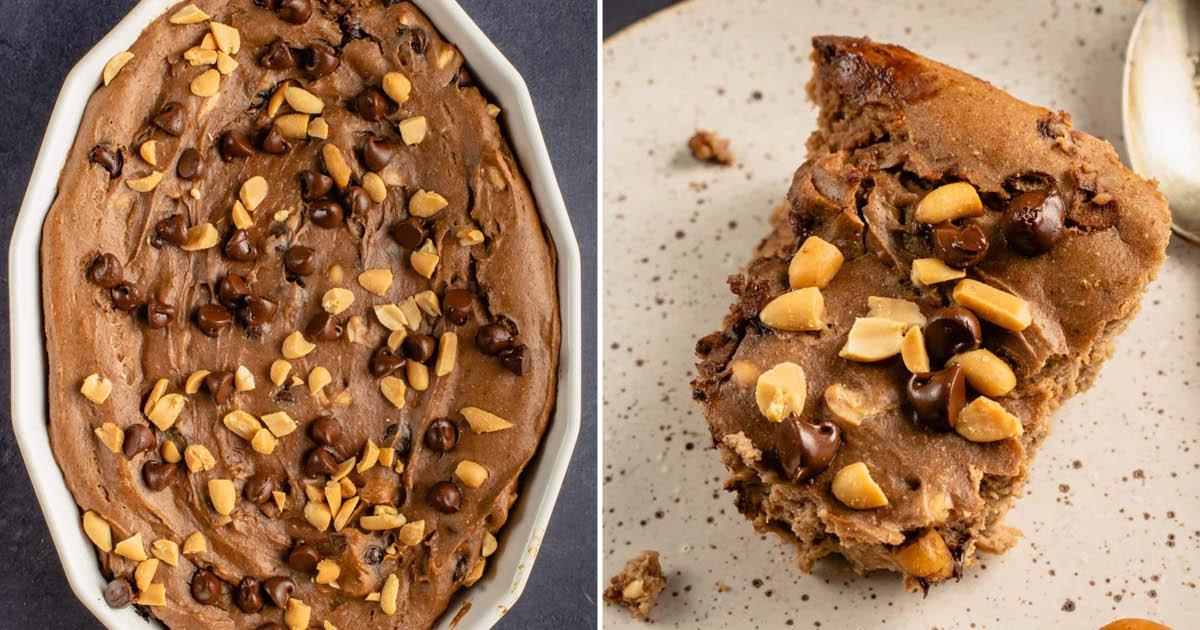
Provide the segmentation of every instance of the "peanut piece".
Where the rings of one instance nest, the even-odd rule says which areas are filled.
[[[837,420],[842,424],[853,426],[859,426],[866,417],[878,411],[874,406],[870,405],[864,393],[847,387],[838,382],[827,387],[824,393],[824,398],[826,405]]]
[[[865,463],[861,462],[856,462],[840,469],[835,475],[832,482],[832,492],[837,499],[850,508],[861,510],[886,506],[889,502],[879,485],[873,480]]]
[[[825,305],[819,288],[810,287],[790,291],[772,300],[764,307],[759,316],[762,322],[773,329],[783,331],[819,331],[825,326]]]
[[[152,166],[157,166],[157,140],[149,140],[142,143],[139,148],[139,154],[146,162]]]
[[[239,366],[235,371],[234,378],[236,391],[240,392],[253,391],[256,387],[256,383],[254,375],[244,366]]]
[[[235,200],[231,212],[231,218],[235,226],[239,229],[248,229],[254,225],[254,220],[244,206],[240,201]]]
[[[368,172],[362,176],[362,186],[372,201],[376,203],[383,203],[387,198],[387,188],[383,179],[377,174],[373,172]]]
[[[420,143],[425,137],[427,133],[427,122],[425,116],[415,116],[402,121],[397,125],[402,138],[406,145],[412,146]]]
[[[163,460],[168,463],[175,464],[182,460],[182,456],[178,447],[174,441],[169,439],[164,441],[160,450]]]
[[[168,565],[174,567],[178,565],[179,548],[178,544],[171,540],[167,539],[160,539],[153,542],[151,546],[151,551],[152,555]]]
[[[904,336],[901,343],[901,357],[906,369],[913,373],[925,373],[930,371],[930,361],[926,349],[922,329],[913,325]]]
[[[910,279],[916,286],[928,286],[965,277],[966,273],[964,270],[951,268],[938,258],[924,258],[913,260]]]
[[[288,86],[284,93],[284,97],[289,106],[296,111],[307,114],[319,115],[323,112],[324,104],[321,99],[310,92],[298,86]]]
[[[490,532],[485,532],[485,537],[480,554],[484,557],[489,557],[498,549],[498,542],[494,535]]]
[[[206,540],[204,536],[201,532],[197,531],[188,536],[185,540],[183,544],[181,553],[186,556],[198,553],[203,553],[207,552],[208,548]]]
[[[1016,386],[1016,377],[1011,367],[1003,360],[987,349],[979,349],[960,354],[950,358],[948,364],[961,366],[969,385],[981,394],[992,397],[1000,397],[1009,393]]]
[[[627,584],[622,591],[622,598],[628,600],[634,600],[641,597],[644,593],[644,584],[642,579],[635,579]]]
[[[340,314],[350,307],[354,301],[354,296],[352,292],[343,288],[332,288],[327,291],[322,298],[322,308],[328,313],[334,315]]]
[[[791,288],[796,289],[809,287],[824,288],[840,270],[845,258],[837,247],[817,236],[809,236],[793,257],[789,265],[788,275]]]
[[[425,522],[422,520],[409,523],[401,527],[398,535],[398,539],[401,544],[408,546],[412,546],[420,543],[424,537]]]
[[[140,591],[145,590],[150,586],[160,562],[157,558],[148,558],[139,563],[136,567],[134,573],[136,586]]]
[[[333,559],[325,558],[318,562],[316,575],[314,581],[318,584],[329,584],[339,577],[341,573],[340,567]]]
[[[142,539],[141,534],[137,533],[130,537],[117,543],[112,552],[135,562],[140,562],[148,558]]]
[[[908,300],[890,298],[875,296],[869,296],[868,301],[868,317],[875,317],[894,320],[910,326],[924,326],[927,321],[926,317],[922,314],[918,305]]]
[[[740,386],[747,387],[756,384],[759,377],[762,371],[758,366],[747,360],[734,360],[729,365],[730,371],[733,378]]]
[[[231,55],[223,51],[219,51],[215,54],[217,58],[216,62],[217,68],[221,75],[230,75],[236,69],[239,64]]]
[[[264,428],[257,431],[250,440],[252,448],[255,452],[268,455],[273,453],[277,442],[275,436],[268,430]]]
[[[424,364],[409,359],[406,363],[406,376],[410,387],[415,391],[424,391],[428,389],[430,379],[429,374],[428,367]]]
[[[930,529],[912,542],[893,552],[893,558],[900,568],[908,574],[920,578],[943,579],[951,574],[953,570],[953,560],[945,541],[937,530]]]
[[[287,604],[287,608],[284,614],[284,621],[289,630],[307,630],[310,624],[311,618],[311,607],[296,597],[290,597]]]
[[[473,489],[481,487],[489,477],[489,473],[485,467],[471,460],[464,460],[459,462],[455,469],[455,475],[462,483],[465,486]]]
[[[315,396],[327,385],[332,382],[332,377],[328,369],[321,366],[316,366],[310,371],[308,379],[308,388],[311,396]]]
[[[780,422],[790,415],[801,415],[805,406],[807,391],[807,381],[803,368],[795,363],[783,362],[762,373],[757,379],[755,391],[756,403],[761,413],[771,422]]]
[[[426,278],[431,278],[440,260],[432,241],[427,239],[421,248],[411,253],[410,258],[410,262],[413,268],[417,273]]]
[[[112,389],[112,382],[107,378],[101,375],[95,373],[87,376],[84,380],[80,390],[83,395],[92,402],[96,404],[102,404],[107,400],[111,393]]]
[[[239,52],[241,43],[240,32],[235,28],[219,22],[211,21],[210,26],[217,48],[221,51],[231,55],[235,55]]]
[[[512,423],[494,414],[475,407],[464,407],[460,412],[467,421],[473,432],[477,433],[487,433],[506,429],[514,426]]]
[[[340,189],[346,188],[349,184],[351,177],[351,170],[341,149],[332,143],[326,143],[322,148],[322,156],[327,170]]]
[[[194,395],[200,392],[203,381],[203,379],[211,373],[209,370],[198,370],[190,374],[186,381],[184,390],[187,395]]]
[[[330,128],[328,123],[323,117],[317,117],[310,121],[307,128],[307,133],[309,137],[324,140],[328,139]]]
[[[261,176],[254,176],[244,182],[239,191],[239,199],[247,210],[252,212],[256,210],[260,204],[264,201],[269,191],[269,185],[265,178]]]
[[[397,601],[399,585],[399,580],[395,574],[390,574],[386,579],[381,591],[380,600],[380,607],[384,614],[390,616],[394,615],[397,610]]]
[[[960,414],[954,430],[971,442],[990,442],[1019,437],[1023,432],[1021,421],[1006,410],[998,403],[984,396],[980,396],[964,407]]]
[[[148,586],[139,593],[136,602],[140,606],[158,606],[165,605],[166,601],[166,597],[165,584],[157,583]]]
[[[198,251],[214,247],[218,244],[220,237],[215,227],[210,223],[204,223],[192,227],[188,229],[185,243],[179,247],[185,251]]]
[[[96,513],[90,510],[85,512],[82,519],[84,532],[92,543],[100,550],[106,552],[112,551],[113,547],[111,529],[110,524]]]
[[[190,85],[190,89],[193,94],[199,97],[206,98],[215,96],[219,90],[220,84],[220,72],[216,69],[210,68],[194,78]]]
[[[163,177],[163,173],[159,171],[153,171],[144,177],[126,180],[127,186],[137,192],[148,192],[154,190],[159,184]]]
[[[101,442],[114,454],[120,452],[124,441],[124,433],[122,429],[112,422],[105,422],[101,426],[94,429],[94,433]]]
[[[380,389],[386,399],[390,402],[398,409],[404,408],[405,404],[405,397],[407,388],[403,380],[393,376],[386,376],[380,382]]]
[[[976,190],[971,184],[964,182],[956,182],[941,186],[929,192],[918,204],[914,214],[915,220],[923,223],[934,224],[969,217],[983,216],[983,206]]]
[[[191,444],[184,449],[184,460],[189,471],[194,472],[211,471],[215,466],[215,458],[207,448],[200,444]]]
[[[128,62],[135,56],[128,51],[123,51],[113,56],[104,66],[102,74],[103,84],[107,87]]]
[[[402,73],[393,71],[385,74],[382,81],[382,86],[385,93],[390,98],[398,104],[402,104],[407,101],[410,95],[412,86],[410,80]]]
[[[199,23],[209,19],[209,16],[193,4],[188,4],[172,15],[169,19],[170,23],[176,25],[183,25]]]
[[[270,379],[273,385],[278,387],[283,385],[292,368],[291,364],[287,361],[282,359],[278,359],[273,361],[270,367]]]
[[[408,321],[404,313],[397,304],[386,304],[384,305],[377,305],[372,308],[378,321],[386,328],[391,331],[399,331],[404,329]]]
[[[186,400],[181,394],[164,394],[155,405],[148,417],[153,424],[161,431],[165,431],[174,425],[186,402]]]
[[[441,195],[435,192],[427,191],[423,189],[419,189],[412,197],[409,202],[409,211],[411,215],[415,217],[426,218],[434,215],[444,208],[448,206],[448,201]]]
[[[486,560],[480,559],[464,579],[463,583],[465,587],[470,587],[481,578],[486,565]]]
[[[860,362],[874,362],[886,359],[900,353],[904,333],[907,327],[905,324],[888,319],[867,317],[856,319],[847,337],[846,343],[839,353],[840,357]]]
[[[240,437],[248,441],[253,439],[255,435],[262,427],[261,423],[252,415],[242,410],[235,410],[226,414],[223,418],[223,423],[226,428]]]
[[[307,137],[310,124],[310,115],[303,113],[289,113],[277,117],[273,124],[286,139],[299,141]]]
[[[457,355],[457,334],[454,332],[447,332],[442,334],[438,344],[438,353],[435,365],[435,374],[440,377],[451,373],[455,367]]]
[[[366,531],[384,531],[392,529],[401,528],[401,533],[406,525],[406,519],[402,515],[396,514],[376,514],[372,515],[362,516],[359,520],[359,527]]]
[[[1013,294],[972,279],[964,279],[957,284],[952,293],[954,301],[968,308],[981,317],[1007,330],[1018,332],[1028,327],[1032,322],[1032,312],[1028,302]]]
[[[276,411],[278,412],[269,413],[262,416],[262,421],[273,434],[277,437],[283,437],[291,433],[296,430],[297,424],[286,411]]]
[[[207,484],[208,493],[213,506],[216,512],[223,516],[227,516],[231,514],[234,508],[236,501],[236,494],[233,481],[226,479],[210,479]]]
[[[381,268],[369,269],[360,273],[357,279],[359,284],[366,290],[376,295],[381,296],[385,295],[390,288],[393,280],[393,275],[391,269]]]
[[[285,358],[290,360],[302,358],[312,352],[317,347],[306,339],[300,331],[294,331],[287,336],[283,342],[281,350],[282,354]]]

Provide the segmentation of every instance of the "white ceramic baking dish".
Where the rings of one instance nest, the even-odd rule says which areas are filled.
[[[501,545],[482,580],[452,601],[438,628],[484,628],[492,626],[520,597],[544,535],[579,432],[581,405],[581,267],[577,242],[548,155],[529,93],[522,77],[454,0],[414,0],[443,35],[460,49],[476,79],[492,94],[504,112],[501,117],[557,250],[562,339],[557,407],[537,457],[525,472],[522,495],[501,537]],[[43,222],[55,197],[59,175],[79,127],[89,95],[98,87],[103,66],[113,55],[128,48],[147,25],[178,0],[143,0],[73,68],[67,77],[53,111],[12,236],[9,254],[11,345],[11,372],[11,406],[14,432],[65,572],[76,595],[107,628],[155,628],[129,608],[113,611],[101,596],[104,582],[94,549],[81,530],[80,514],[52,454],[48,436],[47,372],[41,297],[39,244]]]

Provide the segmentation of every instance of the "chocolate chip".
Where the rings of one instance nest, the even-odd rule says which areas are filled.
[[[310,423],[309,428],[309,434],[313,440],[323,445],[330,446],[336,445],[341,438],[342,434],[342,427],[340,421],[334,417],[330,416],[319,416]]]
[[[828,420],[815,425],[792,415],[777,426],[778,459],[784,475],[793,482],[804,482],[817,476],[827,469],[837,453],[841,443],[840,429]]]
[[[442,301],[442,309],[447,320],[456,325],[465,325],[470,317],[475,299],[475,294],[469,290],[461,289],[448,289],[445,294]]]
[[[250,290],[244,278],[240,275],[233,272],[229,272],[220,281],[218,287],[218,297],[223,304],[231,308],[239,306],[242,300],[250,294]]]
[[[981,326],[978,319],[973,312],[963,307],[954,306],[940,309],[929,320],[923,330],[927,353],[933,366],[941,367],[951,356],[977,348],[982,340]]]
[[[183,105],[178,102],[172,101],[165,104],[159,112],[153,117],[152,121],[155,126],[172,136],[179,136],[184,132],[186,125],[186,111]]]
[[[455,567],[452,576],[453,582],[460,582],[465,578],[468,572],[468,558],[464,555],[457,556]]]
[[[476,344],[483,354],[494,355],[513,346],[513,337],[507,328],[499,324],[493,323],[481,326],[477,331],[475,338]]]
[[[308,21],[312,14],[312,9],[311,0],[276,0],[275,5],[275,11],[277,16],[282,20],[291,24],[302,24]]]
[[[223,160],[227,162],[235,159],[246,158],[254,155],[255,151],[253,146],[250,140],[245,133],[237,130],[227,130],[222,135],[218,145],[220,154]]]
[[[367,548],[363,553],[364,562],[368,565],[374,566],[382,563],[385,554],[382,548],[374,545]]]
[[[1004,232],[1006,240],[1011,248],[1024,256],[1036,256],[1048,252],[1062,239],[1064,232],[1065,205],[1062,198],[1053,188],[1043,188],[1023,193],[1012,200],[1004,215]]]
[[[285,138],[276,126],[272,125],[263,132],[259,144],[260,150],[266,153],[276,155],[281,155],[287,153],[292,147],[291,143]]]
[[[151,296],[146,304],[146,318],[148,326],[152,329],[160,329],[165,327],[171,323],[175,318],[176,310],[174,306],[163,301],[158,296]]]
[[[427,495],[427,502],[435,509],[443,513],[450,514],[458,512],[461,504],[462,494],[457,485],[451,481],[441,481],[432,485]]]
[[[212,571],[205,569],[198,569],[194,574],[191,580],[190,587],[191,593],[194,599],[198,602],[205,605],[212,605],[218,602],[222,593],[222,582]]]
[[[302,62],[302,69],[314,78],[326,76],[336,70],[340,64],[340,60],[334,50],[326,44],[317,42],[311,45],[304,51]]]
[[[247,231],[242,229],[235,229],[227,240],[223,249],[226,256],[236,261],[243,262],[249,262],[255,260],[259,255],[258,247],[251,240]]]
[[[912,374],[907,384],[906,394],[915,422],[926,429],[934,431],[950,431],[956,426],[959,413],[965,405],[965,376],[960,366],[955,365],[933,373]]]
[[[332,178],[329,176],[314,170],[305,170],[300,173],[299,176],[302,199],[309,201],[319,199],[327,195],[332,188],[334,183]]]
[[[128,607],[133,601],[133,591],[131,585],[127,580],[120,578],[115,578],[107,583],[103,590],[103,594],[105,601],[109,607],[116,609],[120,609]]]
[[[429,39],[427,32],[420,26],[402,26],[399,31],[399,36],[403,39],[408,38],[410,47],[414,53],[423,55],[426,51],[428,47]]]
[[[157,440],[154,432],[147,424],[134,424],[127,428],[124,433],[124,441],[122,447],[122,452],[127,458],[131,459],[140,453],[154,451],[157,447]]]
[[[287,250],[284,256],[284,266],[289,273],[298,276],[302,276],[311,275],[315,270],[316,265],[315,260],[315,251],[309,247],[294,245]]]
[[[307,475],[313,477],[332,474],[337,471],[338,463],[336,456],[327,448],[323,447],[313,448],[306,456],[304,463],[304,470]]]
[[[116,308],[123,311],[133,311],[139,308],[144,302],[143,296],[139,288],[133,284],[128,282],[124,282],[110,289],[110,295]]]
[[[258,59],[259,65],[265,68],[273,70],[281,70],[291,68],[295,66],[295,59],[291,50],[282,39],[278,37],[265,47]]]
[[[327,199],[320,199],[312,202],[309,206],[309,217],[315,225],[324,229],[334,229],[342,224],[344,212],[341,204],[333,200]]]
[[[289,553],[287,559],[288,566],[294,570],[304,573],[310,573],[314,571],[321,558],[320,554],[315,546],[305,543],[298,543]]]
[[[374,122],[386,118],[390,110],[390,106],[387,98],[379,88],[370,86],[363,90],[355,97],[354,102],[355,109],[359,116],[368,121]]]
[[[950,222],[945,222],[933,227],[932,234],[933,247],[935,256],[951,267],[963,269],[976,265],[984,259],[988,251],[989,243],[987,238],[983,231],[976,225],[971,225],[961,228]]]
[[[180,156],[177,162],[176,169],[177,174],[181,179],[190,180],[202,176],[204,171],[204,164],[200,152],[194,148],[189,147],[181,152]]]
[[[162,490],[170,484],[175,475],[176,469],[176,465],[166,462],[152,461],[147,461],[143,464],[141,473],[143,480],[150,489],[156,491]]]
[[[115,149],[108,145],[104,144],[97,144],[89,152],[89,160],[93,163],[98,165],[108,172],[110,179],[121,176],[124,162],[123,153],[119,148]]]
[[[425,432],[424,439],[425,445],[431,450],[438,453],[444,453],[452,451],[456,446],[459,435],[458,427],[450,420],[443,418],[432,421]]]
[[[402,343],[403,350],[406,357],[419,363],[425,363],[433,357],[436,349],[436,339],[429,335],[414,333],[407,335]]]
[[[246,482],[243,488],[243,494],[246,499],[254,504],[261,505],[272,499],[272,493],[276,488],[274,479],[265,471],[260,470],[255,472]]]
[[[370,368],[371,374],[377,378],[381,378],[389,375],[393,373],[404,365],[404,359],[393,352],[386,346],[382,346],[376,350],[371,359]]]
[[[219,405],[223,404],[231,398],[234,392],[234,377],[231,371],[214,371],[204,377],[203,382],[204,387],[212,397],[215,403]]]
[[[399,456],[405,456],[409,453],[412,442],[412,431],[410,425],[406,422],[390,424],[385,431],[383,442],[391,445]]]
[[[260,611],[263,607],[263,598],[261,586],[258,580],[253,577],[247,576],[240,581],[234,593],[234,600],[237,607],[243,612],[250,614]]]
[[[511,348],[500,351],[498,354],[502,367],[519,376],[523,376],[528,368],[528,358],[525,345],[516,345]]]
[[[418,247],[424,242],[426,234],[421,221],[416,218],[409,218],[392,226],[390,232],[394,240],[403,247],[414,249]]]
[[[176,245],[183,245],[187,240],[187,224],[185,219],[182,214],[174,214],[157,222],[155,229],[155,237],[162,241]]]
[[[343,333],[343,326],[337,323],[332,315],[326,312],[319,312],[309,321],[305,329],[304,334],[307,339],[314,342],[321,341],[332,341],[341,337]]]
[[[87,274],[90,281],[105,289],[112,289],[123,282],[123,266],[117,257],[110,253],[105,253],[95,257],[91,262],[88,268]]]
[[[359,218],[366,216],[372,202],[368,193],[361,186],[349,186],[343,193],[343,201],[351,216]]]
[[[245,325],[252,327],[262,326],[270,321],[278,309],[277,304],[260,296],[251,295],[245,298],[245,304],[238,312],[239,317]]]
[[[278,608],[284,609],[295,588],[294,582],[289,578],[281,576],[278,576],[269,578],[264,582],[263,586],[272,604]]]
[[[361,153],[364,163],[369,170],[379,172],[388,166],[397,153],[398,149],[397,144],[371,134],[364,142]]]
[[[199,307],[196,311],[194,321],[198,328],[206,335],[210,337],[217,337],[221,331],[233,324],[233,318],[229,311],[225,307],[218,304],[207,304]]]

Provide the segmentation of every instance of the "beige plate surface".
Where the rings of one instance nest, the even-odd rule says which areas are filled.
[[[802,88],[809,77],[809,37],[822,33],[861,35],[902,44],[985,78],[1023,99],[1072,112],[1077,128],[1111,139],[1121,152],[1121,54],[1140,4],[1122,0],[1101,3],[920,1],[853,3],[787,0],[759,0],[734,13],[726,0],[695,0],[623,31],[606,44],[604,54],[604,397],[605,427],[603,571],[610,576],[641,548],[661,551],[671,581],[652,617],[659,627],[810,628],[898,627],[903,628],[1097,627],[1122,616],[1147,617],[1181,628],[1196,627],[1200,606],[1200,249],[1173,242],[1167,262],[1094,388],[1060,409],[1053,434],[1037,457],[1027,495],[1010,514],[1009,523],[1024,530],[1026,537],[1006,556],[988,556],[960,582],[937,587],[925,598],[904,592],[894,575],[856,576],[838,562],[821,562],[812,576],[796,570],[792,550],[752,531],[720,487],[725,474],[689,390],[694,340],[717,327],[731,300],[724,278],[737,270],[766,231],[767,211],[782,199],[816,118]],[[686,153],[685,141],[696,128],[710,128],[732,139],[739,165],[725,169],[698,164]],[[637,627],[617,608],[605,608],[606,627]]]

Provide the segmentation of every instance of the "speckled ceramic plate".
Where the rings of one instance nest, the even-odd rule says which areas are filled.
[[[797,570],[792,549],[753,531],[720,487],[726,474],[690,393],[695,339],[718,326],[732,299],[724,280],[749,258],[752,247],[766,234],[768,210],[782,200],[815,123],[815,112],[804,96],[811,36],[823,33],[861,35],[901,44],[985,78],[1025,100],[1070,111],[1077,127],[1122,145],[1120,99],[1122,54],[1140,4],[1132,1],[1090,2],[919,0],[872,2],[769,0],[732,4],[725,0],[694,0],[626,29],[606,43],[604,53],[604,539],[603,572],[609,577],[640,549],[659,549],[671,581],[651,619],[667,627],[1096,628],[1119,617],[1145,617],[1187,629],[1200,621],[1200,249],[1174,241],[1167,262],[1094,387],[1059,410],[1053,433],[1038,454],[1026,495],[1007,518],[1026,536],[1005,556],[987,556],[960,582],[933,588],[926,598],[904,592],[895,574],[858,577],[837,561],[822,561],[811,576]],[[696,128],[709,128],[732,139],[738,165],[726,169],[698,164],[684,146]],[[637,627],[621,610],[605,608],[606,627]]]

